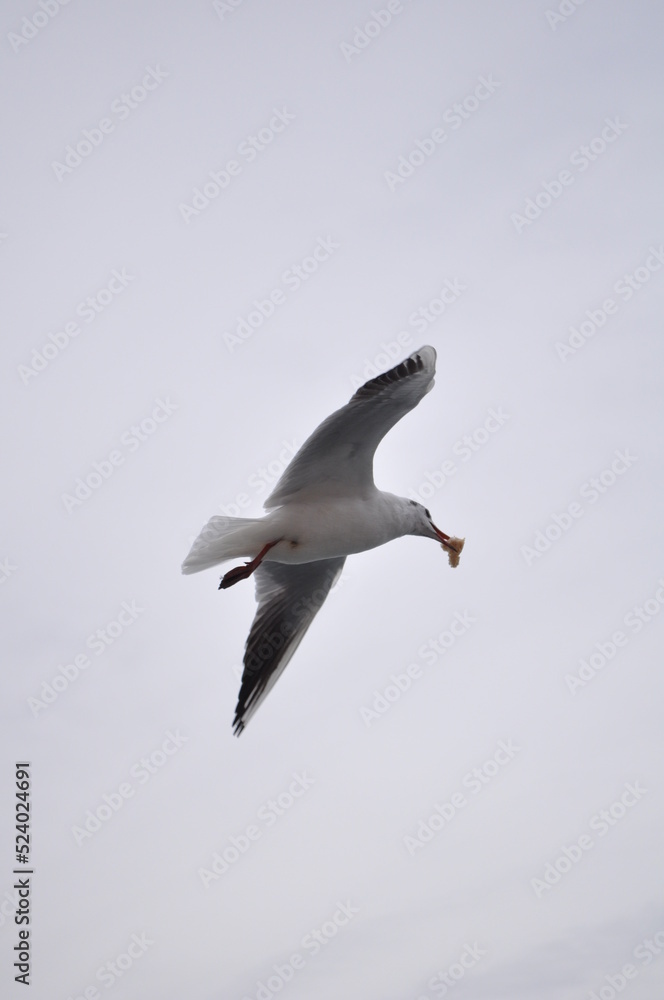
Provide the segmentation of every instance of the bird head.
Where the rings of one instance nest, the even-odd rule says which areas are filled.
[[[450,536],[443,532],[434,524],[430,511],[421,504],[411,499],[409,502],[412,520],[412,527],[409,533],[433,539],[439,542],[448,555],[450,564],[453,568],[458,565],[459,559],[465,540]]]

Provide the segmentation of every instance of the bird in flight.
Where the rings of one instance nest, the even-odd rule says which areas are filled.
[[[297,452],[265,502],[265,518],[212,517],[196,539],[181,568],[187,575],[231,559],[249,556],[249,561],[226,572],[218,588],[225,589],[255,573],[257,609],[245,646],[241,684],[233,726],[238,736],[283,672],[340,573],[349,554],[367,550],[405,535],[423,536],[439,542],[448,555],[451,566],[456,566],[465,540],[449,536],[435,526],[429,511],[416,501],[377,490],[373,478],[373,455],[384,435],[432,389],[434,382],[436,351],[425,345],[393,368],[360,386],[348,403],[324,420]]]

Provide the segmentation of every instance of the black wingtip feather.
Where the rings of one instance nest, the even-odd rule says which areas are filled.
[[[424,363],[419,353],[407,358],[386,372],[368,381],[355,392],[352,400],[359,400],[372,397],[388,386],[404,378],[411,376],[424,369]]]

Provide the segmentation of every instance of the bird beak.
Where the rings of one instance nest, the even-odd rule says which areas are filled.
[[[456,567],[459,562],[459,558],[466,539],[461,539],[449,536],[432,524],[432,526],[438,538],[441,542],[442,547],[448,552],[449,562],[452,567]]]
[[[450,537],[439,529],[432,523],[432,526],[437,536],[443,545],[449,541]]]

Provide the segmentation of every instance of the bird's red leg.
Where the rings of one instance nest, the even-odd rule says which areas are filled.
[[[241,566],[235,567],[228,571],[222,578],[218,589],[226,589],[241,580],[248,578],[258,567],[269,550],[282,539],[278,539],[268,543],[263,547],[255,558]]]

